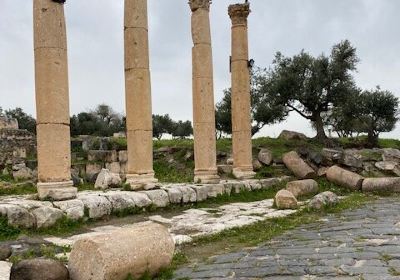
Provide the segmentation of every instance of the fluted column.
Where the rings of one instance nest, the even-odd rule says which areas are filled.
[[[68,77],[67,48],[66,30],[63,4],[50,0],[33,0],[34,38],[35,74],[36,107],[37,115],[37,142],[38,164],[38,181],[37,188],[40,199],[62,200],[76,197],[77,189],[73,187],[70,170],[71,164],[70,133],[69,98]]]
[[[192,13],[191,23],[192,27],[192,37],[194,45],[192,52],[193,75],[192,79],[193,87],[193,106],[194,140],[195,164],[195,183],[215,183],[219,182],[219,177],[217,173],[216,160],[216,141],[215,118],[213,79],[212,51],[209,12],[211,0],[190,0],[189,3]]]
[[[154,177],[153,164],[152,118],[151,86],[149,64],[148,22],[147,11],[147,0],[125,0],[124,30],[125,50],[125,76],[126,98],[126,113],[127,133],[128,159],[127,182],[133,190],[154,188],[157,181]]]
[[[248,47],[248,32],[247,19],[250,12],[250,3],[230,5],[228,11],[230,17],[232,21],[232,45],[231,68],[232,83],[231,88],[232,100],[231,98],[232,110],[232,148],[234,165],[233,166],[233,175],[239,179],[245,179],[254,177],[255,173],[253,172],[252,157],[251,128],[251,107],[250,84],[250,79]]]

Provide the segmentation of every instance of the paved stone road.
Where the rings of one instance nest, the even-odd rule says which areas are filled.
[[[338,216],[329,216],[324,219],[313,224],[306,225],[285,234],[259,247],[213,257],[206,262],[183,268],[176,272],[176,279],[272,279],[281,280],[304,279],[361,279],[370,280],[400,279],[400,198],[382,198],[357,210],[344,212]]]

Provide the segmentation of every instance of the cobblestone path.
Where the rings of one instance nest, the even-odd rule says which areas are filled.
[[[375,279],[379,280],[392,279],[400,279],[400,198],[381,198],[357,210],[347,211],[335,216],[327,216],[323,220],[297,228],[258,247],[212,257],[204,263],[200,263],[179,269],[176,273],[176,279],[272,279],[281,280],[304,279]]]

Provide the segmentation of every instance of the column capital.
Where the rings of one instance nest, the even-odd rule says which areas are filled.
[[[233,24],[243,24],[247,23],[247,19],[251,11],[250,9],[250,5],[249,3],[246,3],[242,4],[238,4],[230,5],[228,9],[228,13],[231,19]]]
[[[199,9],[205,9],[209,11],[212,0],[189,0],[189,4],[192,12],[194,12],[198,10]]]

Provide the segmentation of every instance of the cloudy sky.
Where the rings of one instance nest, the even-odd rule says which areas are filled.
[[[249,37],[251,56],[258,66],[268,67],[277,51],[289,56],[296,54],[304,49],[314,55],[329,53],[331,46],[347,38],[356,46],[361,60],[355,77],[359,86],[368,90],[378,85],[393,92],[400,97],[400,16],[400,0],[251,0],[252,12],[249,19]],[[124,113],[123,20],[123,0],[67,0],[66,9],[69,55],[70,93],[71,114],[92,108],[101,103],[107,103],[117,111]],[[175,119],[192,119],[191,82],[191,56],[190,11],[186,0],[148,0],[152,83],[153,112],[157,114],[169,113]],[[0,0],[0,106],[4,108],[20,107],[35,116],[32,14],[32,0]],[[215,102],[221,99],[223,89],[230,86],[229,64],[230,44],[230,22],[227,12],[228,5],[241,0],[213,0],[211,11],[215,80]],[[264,128],[262,135],[277,136],[282,129],[298,130],[312,136],[313,132],[308,122],[293,113],[287,121],[281,124]],[[385,137],[400,137],[400,127]]]

